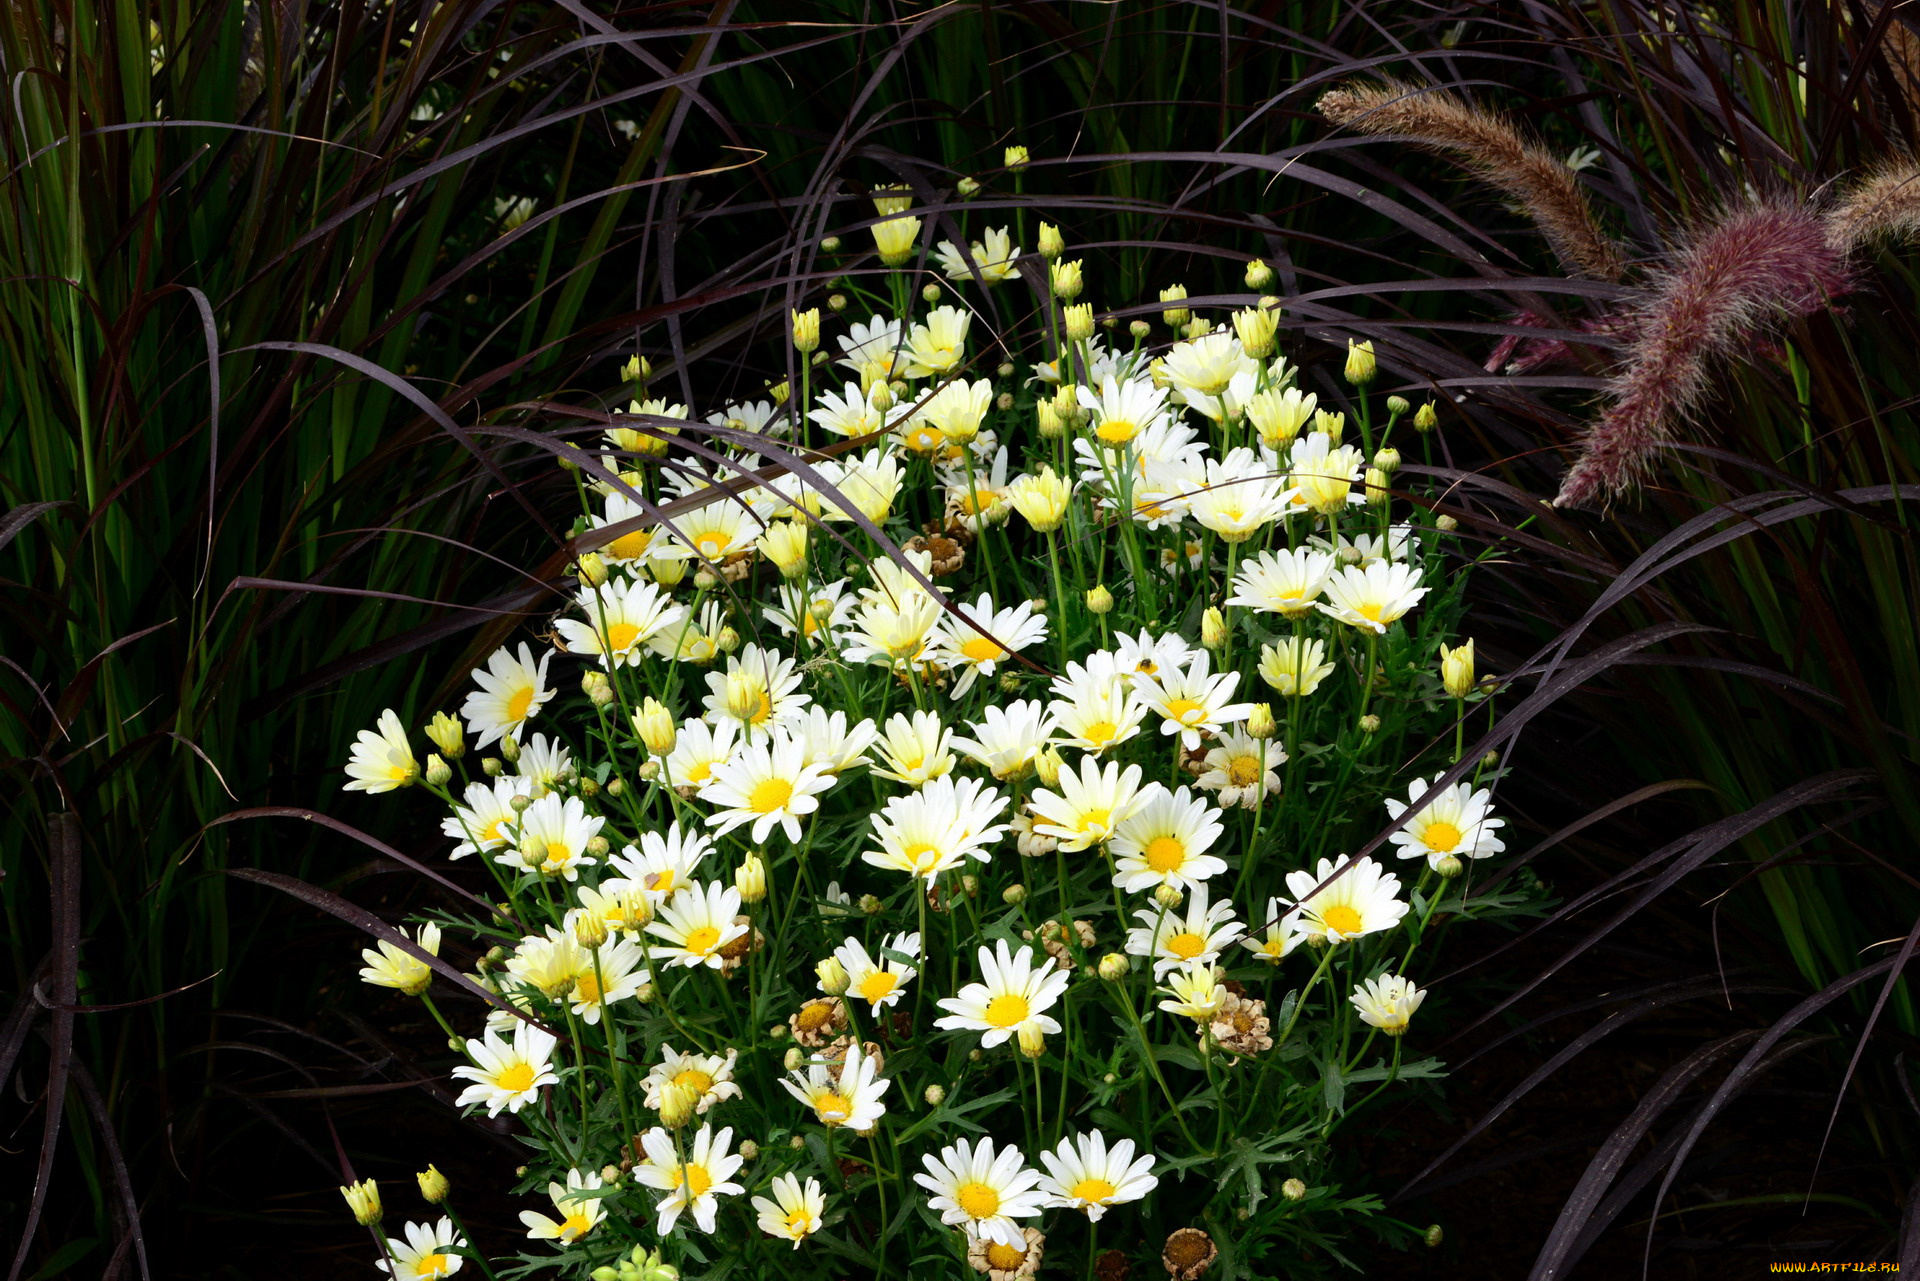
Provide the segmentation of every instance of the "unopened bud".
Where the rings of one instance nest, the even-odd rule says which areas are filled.
[[[856,907],[863,915],[870,916],[878,915],[883,909],[884,905],[878,897],[871,893],[864,893],[856,902]]]
[[[838,252],[842,246],[841,238],[836,235],[830,235],[821,239],[820,248],[824,251],[830,253]]]
[[[1430,1249],[1438,1248],[1444,1240],[1444,1233],[1441,1225],[1436,1223],[1429,1226],[1424,1233],[1424,1243]]]
[[[1084,341],[1091,337],[1093,332],[1093,308],[1091,303],[1085,304],[1069,304],[1063,308],[1065,335],[1071,341]]]
[[[1464,867],[1462,862],[1457,856],[1447,853],[1433,863],[1433,870],[1444,879],[1451,879],[1460,875]]]
[[[1027,891],[1025,886],[1019,883],[1015,883],[1006,887],[1002,893],[1002,899],[1005,904],[1016,907],[1027,899]]]
[[[1031,1021],[1022,1023],[1017,1033],[1017,1039],[1020,1052],[1029,1059],[1037,1059],[1045,1055],[1046,1051],[1045,1033],[1038,1023]]]
[[[941,1085],[935,1083],[927,1086],[923,1094],[924,1101],[930,1106],[937,1106],[944,1102],[947,1093]]]
[[[1301,1180],[1297,1178],[1289,1178],[1282,1184],[1281,1191],[1283,1197],[1288,1200],[1297,1202],[1305,1198],[1308,1191],[1307,1185]]]
[[[1184,306],[1172,306],[1164,309],[1162,313],[1164,323],[1171,327],[1177,328],[1186,325],[1191,318],[1191,310]],[[1189,296],[1183,284],[1175,284],[1159,290],[1159,298],[1162,303],[1177,303],[1185,300]]]
[[[532,805],[532,798],[525,794],[518,794],[509,799],[508,806],[517,814],[522,814]]]
[[[1057,785],[1061,773],[1064,768],[1064,758],[1056,748],[1049,746],[1037,754],[1034,762],[1036,774],[1043,785],[1050,787]]]
[[[1491,749],[1481,757],[1480,766],[1483,770],[1489,770],[1497,768],[1500,763],[1500,752]]]
[[[1023,145],[1009,145],[1004,150],[1003,157],[1005,166],[1008,170],[1017,172],[1026,168],[1030,162],[1030,156],[1029,149]]]
[[[1436,517],[1435,526],[1440,532],[1452,532],[1458,529],[1458,521],[1454,516],[1442,514]]]
[[[416,1174],[416,1178],[422,1197],[430,1203],[438,1204],[445,1200],[450,1190],[448,1180],[435,1166],[430,1164],[427,1169]]]
[[[700,1092],[691,1085],[670,1081],[660,1089],[658,1113],[661,1124],[668,1129],[677,1129],[686,1125],[692,1118],[700,1098]]]
[[[783,1066],[790,1071],[797,1070],[804,1064],[806,1056],[803,1050],[798,1046],[790,1046],[783,1056]]]
[[[1436,409],[1432,402],[1425,402],[1414,414],[1413,424],[1416,430],[1420,432],[1430,432],[1436,427],[1438,422]]]
[[[1378,506],[1388,503],[1391,497],[1389,476],[1378,467],[1369,467],[1365,473],[1364,482],[1366,502],[1371,505]]]
[[[722,654],[730,654],[737,651],[741,644],[741,638],[737,630],[730,625],[723,625],[715,638],[716,647]]]
[[[997,396],[994,403],[997,409],[1002,412],[1010,411],[1014,407],[1015,399],[1011,392],[1003,392]]]
[[[1128,976],[1131,967],[1129,958],[1122,953],[1110,952],[1101,957],[1097,969],[1100,979],[1110,982],[1118,982]]]
[[[817,963],[815,968],[820,990],[830,996],[839,996],[844,994],[850,985],[850,976],[842,963],[835,957],[830,956]]]
[[[438,753],[429,754],[424,773],[425,780],[430,786],[443,787],[450,781],[452,774],[450,766]]]
[[[1210,606],[1203,613],[1201,624],[1201,638],[1203,646],[1210,650],[1219,650],[1225,647],[1229,638],[1229,629],[1221,609],[1216,606]]]
[[[1396,449],[1389,447],[1383,447],[1375,453],[1373,461],[1374,467],[1383,473],[1390,475],[1400,467],[1402,460],[1400,452]]]
[[[1039,224],[1038,239],[1038,249],[1042,256],[1049,260],[1057,259],[1064,250],[1064,240],[1058,228],[1044,221]]]
[[[970,176],[960,178],[956,185],[956,192],[962,199],[969,200],[977,196],[981,188],[981,184]]]
[[[597,835],[589,838],[585,844],[585,849],[587,853],[596,858],[603,858],[610,852],[610,844],[604,836]]]
[[[1245,270],[1243,278],[1247,288],[1256,291],[1263,291],[1273,283],[1274,277],[1273,269],[1261,259],[1256,258],[1249,261]]]
[[[664,755],[672,752],[677,740],[677,731],[671,714],[662,703],[650,696],[643,700],[641,708],[633,714],[634,729],[652,755]]]
[[[1246,722],[1246,732],[1253,738],[1263,740],[1272,738],[1277,730],[1274,712],[1270,703],[1262,702],[1254,704]]]
[[[1391,395],[1387,397],[1386,404],[1390,414],[1396,418],[1407,413],[1411,407],[1410,402],[1400,395]]]
[[[380,1222],[384,1214],[378,1187],[374,1180],[368,1179],[360,1182],[342,1186],[340,1190],[358,1224],[362,1226],[372,1226]]]
[[[1372,382],[1377,374],[1377,364],[1371,340],[1357,344],[1350,339],[1344,373],[1346,380],[1354,386],[1364,386]]]
[[[641,764],[638,773],[642,780],[650,782],[658,778],[661,772],[661,766],[659,761],[655,759],[649,759]]]
[[[841,293],[834,293],[829,295],[826,301],[827,306],[830,311],[837,314],[844,311],[849,304],[847,296]]]
[[[604,558],[598,552],[588,552],[580,557],[576,564],[577,573],[581,581],[596,588],[606,582],[608,571]]]
[[[768,892],[766,865],[758,853],[750,853],[735,870],[734,879],[735,888],[743,902],[751,904],[764,900]]]
[[[817,307],[803,312],[791,311],[791,334],[794,347],[801,353],[812,353],[820,344],[820,313]]]
[[[465,748],[462,722],[456,717],[443,712],[437,712],[424,730],[427,736],[447,760],[458,760],[464,755]]]
[[[606,794],[610,797],[617,798],[623,795],[625,790],[625,785],[622,778],[616,776],[608,780],[605,786]]]
[[[967,898],[978,898],[980,883],[976,876],[968,874],[961,877],[960,884],[962,892]]]
[[[500,752],[505,761],[509,763],[517,763],[520,756],[520,745],[516,737],[509,735],[500,739]]]
[[[1360,717],[1358,721],[1358,727],[1363,734],[1370,735],[1378,731],[1381,724],[1381,718],[1375,714],[1369,713]]]
[[[934,283],[929,283],[922,288],[921,295],[926,302],[931,303],[938,302],[942,295],[941,287]]]
[[[581,946],[591,951],[596,950],[607,942],[610,933],[605,919],[596,912],[582,911],[576,918],[573,928],[574,940]]]
[[[1163,908],[1170,910],[1179,907],[1184,897],[1182,891],[1176,886],[1170,883],[1163,883],[1155,889],[1152,897],[1156,903]]]
[[[1137,319],[1129,323],[1129,334],[1137,341],[1145,340],[1151,333],[1151,325],[1147,320]]]
[[[1110,612],[1114,607],[1114,597],[1105,584],[1098,584],[1086,592],[1085,601],[1087,609],[1093,614],[1104,615]]]

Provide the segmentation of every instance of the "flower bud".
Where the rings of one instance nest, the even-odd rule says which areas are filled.
[[[791,396],[790,382],[784,379],[777,383],[769,386],[769,394],[775,405],[784,405]]]
[[[996,408],[1003,413],[1009,411],[1014,407],[1015,399],[1011,392],[1003,392],[998,395],[994,402]]]
[[[522,814],[532,805],[532,798],[525,794],[518,794],[509,799],[508,805],[517,814]]]
[[[443,787],[450,781],[452,775],[451,768],[438,753],[429,754],[424,773],[425,780],[430,786]]]
[[[1006,887],[1002,893],[1002,899],[1005,904],[1012,906],[1018,906],[1027,899],[1027,891],[1025,886],[1019,883],[1015,883]]]
[[[1038,1059],[1046,1054],[1045,1033],[1036,1022],[1028,1021],[1022,1023],[1017,1033],[1017,1039],[1020,1052],[1029,1059]]]
[[[923,1099],[928,1106],[938,1106],[943,1103],[946,1096],[944,1088],[938,1082],[927,1086],[923,1094]]]
[[[817,307],[803,312],[791,311],[792,339],[795,349],[802,353],[810,353],[818,347],[820,342],[820,313]]]
[[[605,786],[606,795],[617,798],[623,795],[625,790],[624,781],[617,775],[608,780]]]
[[[1042,256],[1050,261],[1058,258],[1064,251],[1064,240],[1058,228],[1044,221],[1039,224],[1038,237],[1038,249]]]
[[[1278,318],[1276,312],[1262,308],[1250,308],[1236,312],[1233,316],[1233,325],[1247,356],[1256,360],[1265,358],[1274,350]]]
[[[1142,319],[1137,319],[1129,323],[1129,334],[1137,341],[1145,340],[1151,333],[1150,323]]]
[[[1447,853],[1433,863],[1433,870],[1444,879],[1451,879],[1460,875],[1464,867],[1462,862],[1457,856]]]
[[[1198,339],[1204,337],[1213,332],[1213,323],[1205,318],[1201,317],[1194,317],[1188,321],[1181,331],[1187,339]]]
[[[724,704],[726,714],[743,722],[748,721],[759,712],[761,696],[760,686],[746,671],[733,671],[728,674],[725,681]]]
[[[655,581],[664,587],[671,588],[683,581],[688,573],[689,563],[684,560],[660,560],[647,565],[647,571]]]
[[[1407,413],[1411,407],[1410,402],[1403,397],[1396,394],[1388,396],[1386,402],[1390,415],[1396,418]]]
[[[1266,702],[1254,704],[1246,723],[1246,730],[1250,737],[1260,740],[1272,739],[1276,731],[1276,720],[1271,704]]]
[[[1044,786],[1053,787],[1057,785],[1060,775],[1064,768],[1064,758],[1056,748],[1049,746],[1036,755],[1034,764],[1037,777]]]
[[[817,963],[815,968],[820,990],[830,996],[840,996],[846,992],[850,984],[850,976],[842,963],[835,957],[830,956]]]
[[[884,908],[882,901],[875,895],[869,892],[862,894],[854,906],[863,914],[869,917],[879,915]]]
[[[1462,644],[1449,649],[1444,643],[1440,648],[1442,682],[1447,694],[1456,699],[1464,699],[1473,691],[1475,683],[1475,661],[1473,640],[1469,638]]]
[[[508,735],[499,740],[500,752],[505,761],[509,763],[517,763],[520,755],[520,745],[516,737]]]
[[[636,991],[635,998],[640,1004],[645,1005],[651,1004],[656,996],[656,990],[652,982],[642,982]]]
[[[1127,977],[1131,967],[1129,959],[1126,955],[1116,952],[1109,952],[1100,959],[1097,970],[1099,977],[1107,982],[1117,982]]]
[[[430,1203],[438,1204],[445,1200],[449,1194],[450,1188],[447,1178],[431,1163],[426,1169],[415,1174],[422,1197]]]
[[[981,184],[975,179],[970,176],[960,178],[956,185],[957,194],[964,200],[970,200],[977,196],[981,189]]]
[[[1256,258],[1249,261],[1245,270],[1243,279],[1247,288],[1256,291],[1263,291],[1273,283],[1274,277],[1273,269],[1261,259]]]
[[[828,296],[826,304],[829,310],[836,314],[843,312],[849,304],[846,294],[834,293]]]
[[[977,876],[966,874],[960,878],[960,887],[963,894],[969,898],[977,898],[980,886]]]
[[[1436,1223],[1429,1226],[1426,1230],[1423,1237],[1425,1245],[1430,1249],[1438,1248],[1444,1240],[1444,1233],[1441,1225]]]
[[[686,1125],[694,1115],[700,1096],[700,1092],[690,1085],[672,1081],[660,1089],[658,1113],[660,1122],[667,1129],[677,1129]]]
[[[761,902],[767,895],[767,875],[765,863],[757,853],[750,853],[734,871],[734,885],[743,902],[751,904]]]
[[[660,762],[655,759],[650,759],[642,763],[638,772],[642,780],[650,782],[657,778],[661,772]]]
[[[1458,520],[1450,515],[1442,514],[1436,517],[1435,526],[1439,531],[1449,533],[1458,529]]]
[[[1296,1202],[1305,1199],[1308,1191],[1307,1185],[1301,1180],[1297,1178],[1289,1178],[1282,1184],[1281,1191],[1283,1197],[1288,1200]]]
[[[677,739],[677,730],[671,713],[652,696],[645,698],[640,709],[632,715],[636,733],[652,755],[666,755],[674,749]]]
[[[1011,171],[1017,171],[1022,170],[1030,164],[1030,155],[1028,147],[1021,145],[1008,145],[1004,151],[1004,166]]]
[[[922,299],[929,303],[937,303],[942,296],[941,287],[936,283],[929,283],[922,288],[921,293]]]
[[[1085,601],[1088,611],[1096,615],[1105,615],[1113,610],[1115,602],[1110,590],[1103,584],[1098,584],[1086,592]]]
[[[605,919],[596,912],[582,911],[575,920],[573,930],[575,941],[582,947],[594,952],[608,941],[610,932]]]
[[[378,1187],[374,1180],[368,1179],[360,1182],[342,1186],[340,1190],[359,1226],[370,1227],[380,1222],[383,1216],[383,1208]]]
[[[1490,749],[1481,759],[1480,768],[1484,770],[1491,770],[1497,768],[1500,763],[1500,752]]]
[[[1381,718],[1375,714],[1369,713],[1360,717],[1358,721],[1358,727],[1363,734],[1370,735],[1378,731],[1381,724]]]
[[[1078,297],[1084,287],[1083,260],[1058,261],[1051,263],[1049,273],[1052,292],[1055,296],[1068,301]]]
[[[1389,447],[1383,447],[1374,454],[1373,466],[1385,474],[1390,475],[1398,469],[1402,461],[1400,452],[1396,449]]]
[[[1165,308],[1162,313],[1164,323],[1175,328],[1185,325],[1191,318],[1191,310],[1183,306]],[[1159,290],[1159,298],[1162,303],[1181,302],[1189,296],[1184,284],[1175,284]]]
[[[1387,474],[1377,467],[1368,467],[1363,480],[1365,500],[1369,505],[1378,506],[1387,504],[1391,499],[1390,482]]]
[[[628,358],[622,368],[621,375],[623,380],[629,382],[645,382],[652,373],[650,362],[637,354]]]
[[[1229,638],[1229,629],[1222,611],[1216,606],[1210,606],[1203,613],[1201,624],[1201,636],[1203,647],[1212,650],[1219,650],[1225,647]]]
[[[783,1066],[790,1071],[798,1070],[805,1062],[807,1054],[798,1046],[790,1046],[783,1056]]]
[[[443,712],[436,712],[424,732],[447,760],[461,759],[465,750],[463,726],[459,718]]]
[[[842,246],[841,238],[837,235],[830,235],[821,239],[820,248],[824,251],[830,253],[838,252]]]
[[[1413,423],[1416,430],[1423,433],[1432,431],[1437,425],[1437,412],[1432,402],[1425,402],[1415,413]]]
[[[808,526],[799,519],[773,522],[755,543],[759,549],[774,565],[782,577],[790,580],[803,577],[807,568],[806,558],[809,530]]]
[[[1349,348],[1344,373],[1346,380],[1354,386],[1365,386],[1373,381],[1377,373],[1377,365],[1371,340],[1356,344],[1349,338]]]
[[[1039,434],[1044,439],[1054,439],[1066,434],[1067,426],[1056,410],[1052,401],[1048,399],[1042,399],[1036,403],[1036,415]]]
[[[598,587],[606,581],[608,572],[605,560],[598,552],[589,552],[582,555],[576,563],[576,571],[580,580],[590,586]]]
[[[1071,341],[1084,341],[1091,337],[1093,330],[1093,304],[1071,304],[1063,307],[1065,335]]]
[[[609,706],[617,700],[617,694],[602,673],[594,672],[602,678],[588,686],[586,692],[591,703],[597,707]]]
[[[730,625],[723,625],[715,639],[716,648],[723,654],[730,654],[738,650],[741,644],[741,639],[737,630]]]
[[[1164,883],[1156,888],[1152,896],[1156,904],[1165,909],[1170,910],[1179,907],[1183,900],[1184,896],[1181,890],[1176,886],[1170,883]]]

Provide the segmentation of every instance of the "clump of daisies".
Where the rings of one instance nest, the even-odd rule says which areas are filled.
[[[1456,632],[1468,560],[1399,451],[1424,448],[1435,411],[1373,392],[1380,366],[1364,343],[1306,373],[1282,353],[1281,309],[1256,261],[1243,308],[1202,316],[1177,284],[1160,291],[1165,331],[1105,322],[1086,292],[1099,272],[1044,221],[1031,251],[1002,226],[927,247],[910,192],[880,188],[861,244],[835,243],[851,274],[829,315],[795,311],[788,333],[802,376],[703,416],[652,393],[646,361],[628,363],[629,404],[580,465],[575,578],[535,637],[515,638],[473,671],[456,705],[415,732],[390,710],[351,747],[347,790],[432,795],[451,867],[499,909],[485,920],[444,914],[365,952],[365,981],[427,1005],[451,1034],[458,1108],[512,1124],[533,1152],[520,1179],[525,1265],[605,1281],[734,1270],[746,1275],[896,1274],[938,1258],[996,1279],[1028,1277],[1056,1250],[1199,1258],[1203,1222],[1233,1222],[1243,1258],[1293,1238],[1303,1200],[1333,1217],[1365,1202],[1341,1195],[1338,1129],[1388,1089],[1420,1089],[1442,1066],[1406,1052],[1421,1041],[1435,922],[1532,910],[1527,892],[1483,890],[1508,830],[1493,801],[1498,762],[1462,754],[1496,690]],[[353,1202],[395,1275],[448,1277],[475,1255],[444,1182],[420,1178],[438,1216],[384,1236],[377,1193]],[[680,457],[692,438],[728,461],[717,473]],[[973,306],[981,289],[1001,291],[1002,333]]]

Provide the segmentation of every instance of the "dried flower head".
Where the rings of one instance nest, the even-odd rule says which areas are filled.
[[[1188,1227],[1177,1230],[1168,1237],[1163,1247],[1162,1264],[1174,1281],[1196,1281],[1210,1269],[1218,1254],[1217,1246],[1205,1231],[1197,1228]]]

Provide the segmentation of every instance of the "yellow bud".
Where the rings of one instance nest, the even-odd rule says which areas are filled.
[[[1158,906],[1170,910],[1179,907],[1184,897],[1182,891],[1176,886],[1170,883],[1163,883],[1154,890],[1152,897]]]
[[[652,371],[650,364],[645,358],[636,355],[629,358],[622,368],[621,375],[624,381],[644,383],[650,376]]]
[[[1306,1197],[1308,1189],[1304,1182],[1297,1178],[1289,1178],[1282,1184],[1281,1189],[1282,1196],[1289,1201],[1300,1201]]]
[[[1440,648],[1442,680],[1446,693],[1457,699],[1463,699],[1474,690],[1475,682],[1475,665],[1474,642],[1470,638],[1463,643],[1450,649],[1443,643]]]
[[[1050,267],[1050,277],[1052,290],[1055,296],[1068,300],[1074,299],[1082,292],[1084,285],[1082,260],[1053,262]]]
[[[956,192],[964,200],[970,200],[977,196],[981,189],[981,184],[975,179],[970,176],[960,178],[956,185]]]
[[[1060,775],[1064,768],[1064,758],[1056,748],[1049,746],[1037,754],[1034,762],[1036,774],[1043,785],[1050,787],[1057,785]]]
[[[1263,740],[1273,738],[1277,727],[1274,713],[1270,703],[1262,702],[1254,705],[1246,723],[1247,734],[1256,739]]]
[[[921,288],[921,296],[927,303],[937,303],[943,295],[939,284],[930,282]]]
[[[1018,145],[1008,145],[1004,151],[1004,166],[1011,171],[1018,171],[1027,167],[1030,162],[1030,155],[1029,150],[1026,146]]]
[[[768,891],[766,866],[760,855],[750,853],[735,870],[734,879],[735,887],[743,902],[750,904],[758,903],[765,899]]]
[[[1372,382],[1376,376],[1377,368],[1373,346],[1370,340],[1356,344],[1349,338],[1349,348],[1344,373],[1346,380],[1352,385],[1363,386]]]
[[[1098,974],[1101,979],[1110,982],[1117,982],[1125,978],[1130,971],[1130,961],[1126,955],[1114,951],[1103,956],[1098,963]]]
[[[1030,1021],[1023,1023],[1018,1030],[1017,1039],[1020,1052],[1029,1059],[1037,1059],[1045,1055],[1046,1051],[1045,1033],[1037,1023]]]
[[[1164,323],[1171,327],[1179,327],[1187,324],[1191,317],[1190,309],[1183,306],[1167,307],[1162,313]],[[1189,296],[1183,284],[1175,284],[1159,290],[1159,299],[1163,303],[1184,301]]]
[[[1413,424],[1416,430],[1423,433],[1433,430],[1437,425],[1437,412],[1433,403],[1428,402],[1421,405],[1414,415]]]
[[[1370,505],[1379,506],[1387,504],[1391,497],[1389,476],[1378,467],[1369,467],[1364,474],[1365,498]]]
[[[872,197],[877,213],[884,215],[899,215],[911,207],[912,199],[911,189],[904,185],[893,185],[873,188]]]
[[[1039,226],[1038,237],[1038,250],[1048,260],[1057,259],[1064,250],[1064,240],[1058,228],[1052,224],[1042,221]]]
[[[1376,452],[1373,460],[1374,466],[1385,474],[1390,475],[1398,469],[1402,461],[1401,453],[1396,449],[1389,447],[1383,447]]]
[[[1036,410],[1038,431],[1041,437],[1051,439],[1060,437],[1066,433],[1067,427],[1060,417],[1051,400],[1044,400],[1037,401]]]
[[[820,313],[818,308],[813,308],[803,312],[791,311],[792,339],[795,349],[802,353],[812,353],[820,344]]]
[[[1435,521],[1435,527],[1442,532],[1452,532],[1458,529],[1458,522],[1456,518],[1446,514],[1440,514]]]
[[[1264,291],[1274,281],[1274,273],[1271,267],[1262,260],[1257,258],[1249,261],[1245,270],[1244,279],[1247,288],[1257,291]]]
[[[1256,359],[1263,359],[1274,351],[1277,328],[1277,312],[1264,308],[1248,308],[1235,313],[1233,317],[1233,325],[1247,356]]]
[[[383,1216],[383,1209],[378,1187],[374,1180],[368,1179],[357,1183],[342,1186],[340,1190],[358,1224],[362,1226],[372,1226],[380,1222]]]
[[[686,1125],[694,1115],[700,1096],[694,1087],[674,1081],[663,1086],[660,1091],[658,1113],[661,1124],[668,1129],[677,1129]]]
[[[516,737],[508,735],[500,740],[500,748],[501,756],[509,763],[517,763],[520,756],[520,745]]]
[[[610,932],[605,919],[596,913],[583,911],[575,920],[573,931],[576,943],[592,952],[607,943]]]
[[[1070,341],[1085,341],[1093,335],[1093,304],[1070,304],[1064,307],[1064,325],[1066,336]]]
[[[741,643],[741,639],[737,630],[730,625],[724,625],[716,636],[715,643],[720,652],[730,654],[738,650]]]
[[[844,995],[850,984],[850,977],[844,966],[837,957],[830,956],[816,964],[815,969],[821,991],[831,996]]]
[[[1114,598],[1108,588],[1102,583],[1086,591],[1085,600],[1087,609],[1093,614],[1102,615],[1109,613],[1114,607]]]
[[[665,706],[652,697],[647,697],[639,710],[633,714],[634,729],[652,755],[666,755],[672,751],[677,741],[677,731],[673,717]]]
[[[1327,436],[1332,445],[1339,445],[1344,432],[1345,416],[1343,412],[1320,410],[1314,412],[1313,429]]]
[[[759,711],[761,698],[760,686],[745,671],[733,671],[727,675],[725,685],[725,708],[728,715],[743,721],[749,720]]]
[[[438,753],[429,755],[424,776],[427,783],[432,786],[443,787],[450,781],[452,774],[451,768]]]
[[[784,405],[790,397],[791,391],[790,384],[786,379],[769,387],[769,394],[776,405]]]
[[[1226,646],[1229,635],[1229,629],[1221,609],[1216,606],[1210,606],[1204,611],[1201,622],[1201,635],[1203,647],[1212,650],[1220,650]]]
[[[597,552],[588,552],[579,558],[576,567],[580,580],[590,586],[598,587],[606,581],[608,574],[606,563]]]
[[[921,222],[918,217],[899,217],[875,224],[872,228],[877,250],[884,265],[894,267],[902,265],[912,258],[917,245]]]
[[[443,1202],[450,1193],[449,1180],[431,1163],[426,1170],[417,1173],[416,1178],[421,1194],[427,1202],[437,1204]]]
[[[756,542],[760,550],[774,565],[784,578],[795,579],[804,576],[807,566],[806,558],[809,529],[804,522],[796,520],[774,522]]]
[[[670,588],[682,582],[689,571],[689,562],[680,559],[652,561],[647,567],[647,571],[654,580],[664,587]]]
[[[424,731],[446,759],[458,759],[465,754],[463,725],[459,718],[443,712],[436,712]]]

